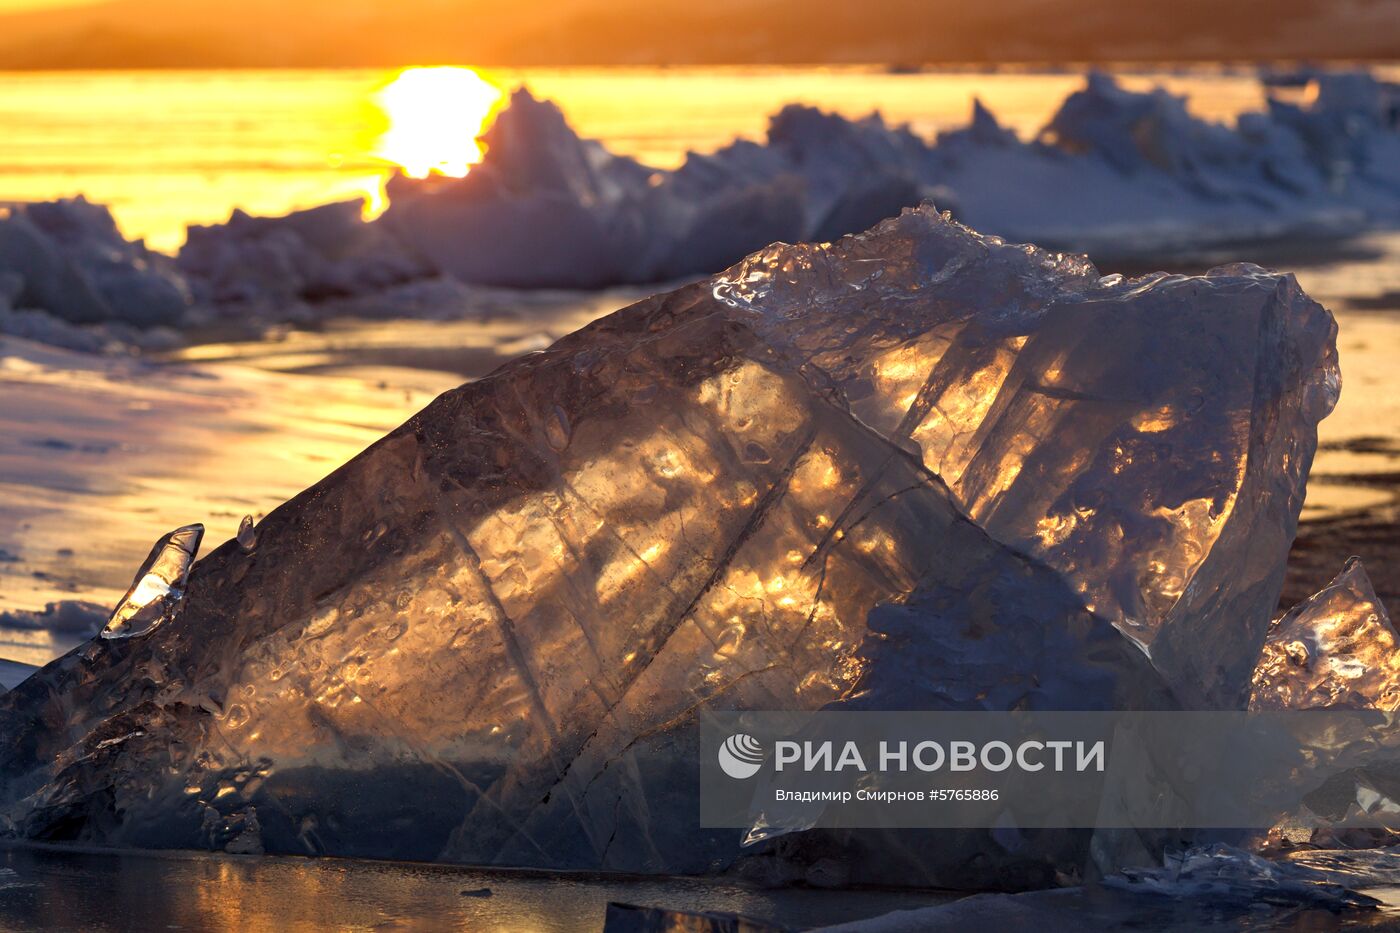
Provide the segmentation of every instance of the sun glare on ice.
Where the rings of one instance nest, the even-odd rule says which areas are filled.
[[[462,178],[483,154],[477,138],[503,97],[502,91],[471,68],[442,66],[407,68],[377,92],[374,99],[387,118],[388,127],[376,143],[375,155],[400,167],[411,177],[424,178],[433,173]]]

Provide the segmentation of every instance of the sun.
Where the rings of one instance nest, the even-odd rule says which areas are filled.
[[[375,94],[374,101],[387,118],[388,126],[377,142],[374,155],[398,166],[410,177],[423,178],[433,173],[462,178],[484,155],[477,140],[488,120],[503,99],[502,90],[471,68],[443,66],[406,68]]]

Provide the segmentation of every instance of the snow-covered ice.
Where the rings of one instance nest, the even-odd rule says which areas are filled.
[[[191,284],[194,300],[204,305],[234,306],[242,313],[281,314],[303,302],[379,291],[402,282],[425,277],[429,270],[405,250],[398,239],[387,235],[383,226],[364,223],[358,200],[326,204],[280,217],[254,217],[237,210],[226,224],[189,227],[186,243],[178,255],[178,267]]]

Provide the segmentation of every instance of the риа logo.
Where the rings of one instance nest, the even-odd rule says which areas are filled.
[[[726,775],[735,779],[748,779],[759,771],[765,756],[763,748],[760,742],[748,734],[739,733],[731,736],[723,743],[718,752],[718,760],[721,768]]]

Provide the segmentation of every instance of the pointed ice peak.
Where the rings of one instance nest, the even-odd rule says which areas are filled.
[[[535,98],[523,84],[511,93],[509,105],[499,111],[489,128],[480,137],[486,152],[484,163],[501,178],[507,190],[522,193],[546,191],[568,193],[587,202],[596,197],[598,181],[588,158],[587,146],[570,125],[561,109],[552,101]]]
[[[1271,627],[1253,679],[1250,709],[1360,708],[1392,711],[1400,707],[1400,654],[1397,650],[1398,637],[1384,606],[1377,597],[1360,559],[1352,556],[1337,577],[1323,589],[1288,612]]]
[[[968,130],[972,139],[979,143],[987,145],[1008,145],[1017,141],[1014,132],[1002,126],[993,112],[978,97],[974,97],[972,103],[972,115]]]
[[[124,639],[145,634],[177,615],[185,594],[185,586],[204,533],[204,525],[197,523],[175,529],[158,540],[138,572],[131,587],[116,608],[100,636],[105,639]]]

